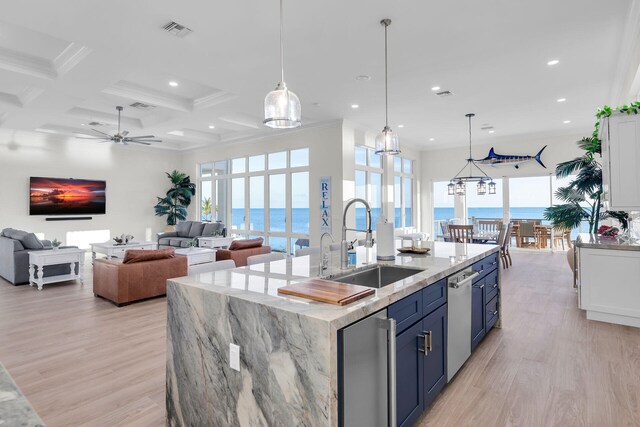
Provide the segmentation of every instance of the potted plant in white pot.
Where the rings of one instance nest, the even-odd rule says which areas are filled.
[[[186,220],[188,212],[186,208],[190,205],[192,197],[196,194],[196,185],[190,181],[190,177],[184,173],[175,170],[171,173],[166,173],[171,183],[171,187],[166,193],[165,197],[157,197],[157,203],[154,208],[156,216],[166,216],[167,231],[174,231],[178,221]]]

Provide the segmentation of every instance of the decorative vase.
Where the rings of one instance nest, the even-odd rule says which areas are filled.
[[[174,225],[168,225],[165,227],[165,231],[168,232],[174,232],[176,230],[176,226]]]
[[[53,246],[52,249],[54,250],[58,250],[59,248],[59,246]]]

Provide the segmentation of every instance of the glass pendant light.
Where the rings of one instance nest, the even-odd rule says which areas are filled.
[[[496,184],[492,181],[491,181],[488,186],[488,193],[491,195],[496,194]]]
[[[465,195],[466,191],[466,187],[464,182],[461,180],[460,180],[456,183],[455,188],[455,194],[458,195],[462,196]]]
[[[388,124],[388,66],[387,43],[387,31],[388,27],[391,23],[391,19],[384,19],[380,22],[385,28],[385,125],[381,133],[376,136],[375,144],[376,148],[375,153],[379,155],[396,155],[401,153],[398,136],[391,130]]]
[[[301,126],[301,107],[299,99],[296,94],[288,89],[284,80],[284,62],[283,39],[283,0],[280,0],[280,52],[281,74],[281,80],[273,91],[269,92],[265,98],[264,105],[264,110],[265,118],[262,122],[269,127],[279,129],[284,129],[295,128]]]
[[[455,185],[452,180],[450,182],[447,187],[448,187],[448,195],[454,195],[455,193]]]
[[[487,191],[487,186],[486,182],[482,179],[478,182],[477,187],[477,194],[480,195],[485,195]]]

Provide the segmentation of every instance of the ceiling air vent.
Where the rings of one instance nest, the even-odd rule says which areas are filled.
[[[182,38],[186,36],[192,32],[192,30],[182,25],[175,22],[176,21],[172,21],[162,27],[165,31],[177,37]]]
[[[93,127],[106,126],[106,124],[101,122],[93,121],[92,121],[88,123],[88,125]]]
[[[495,128],[492,126],[489,125],[481,127],[481,130],[492,130]]]
[[[130,104],[130,108],[131,107],[143,110],[156,108],[155,107],[155,106],[147,104],[141,102],[137,102]]]
[[[436,95],[440,97],[447,97],[455,95],[453,93],[453,92],[446,90],[445,91],[437,92]]]

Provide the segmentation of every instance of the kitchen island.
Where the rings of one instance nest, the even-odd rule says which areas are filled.
[[[169,280],[167,288],[168,310],[167,359],[167,416],[169,425],[254,426],[334,426],[343,425],[344,411],[341,330],[389,307],[399,307],[433,285],[440,286],[445,278],[464,269],[472,269],[479,280],[490,280],[482,275],[485,268],[495,276],[493,286],[475,285],[478,290],[493,288],[492,325],[499,326],[499,270],[496,265],[498,246],[432,242],[430,255],[405,255],[377,264],[418,268],[421,272],[376,290],[375,294],[345,306],[338,306],[278,294],[278,288],[319,276],[320,255],[306,256],[230,270],[207,273]],[[357,269],[376,263],[375,247],[370,249],[361,247],[357,249]],[[339,252],[333,252],[325,276],[340,274]],[[446,307],[446,287],[442,286],[444,300],[440,310]],[[487,302],[482,298],[480,310],[484,311]],[[428,355],[425,338],[423,354]],[[239,349],[231,349],[230,344],[238,345]],[[481,311],[480,319],[488,320]],[[239,366],[234,366],[236,353]],[[470,347],[473,338],[469,330]]]

